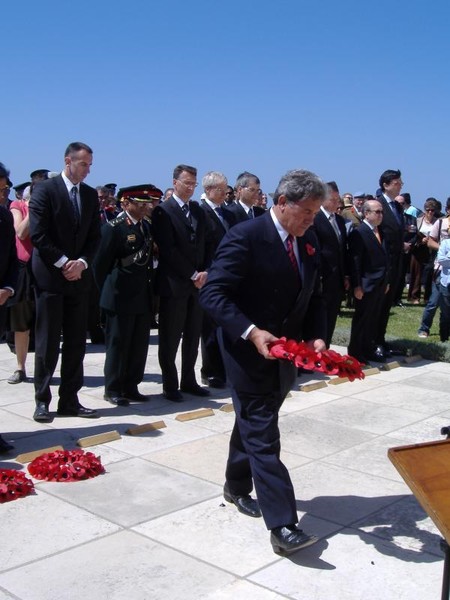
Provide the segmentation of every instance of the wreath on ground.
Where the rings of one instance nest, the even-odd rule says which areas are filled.
[[[29,473],[36,479],[57,482],[67,482],[83,480],[95,477],[105,472],[100,457],[95,456],[92,452],[86,452],[80,449],[75,450],[59,450],[52,452],[43,454],[33,460],[28,466]]]
[[[34,489],[34,484],[23,472],[12,469],[0,469],[0,503],[11,501],[20,498],[24,497],[32,493]]]

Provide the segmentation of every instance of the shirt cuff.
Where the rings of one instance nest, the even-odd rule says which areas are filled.
[[[256,325],[252,324],[245,330],[241,336],[242,339],[247,340],[248,336],[253,329],[256,328]]]
[[[58,268],[62,268],[66,263],[69,259],[64,254],[55,264],[54,262],[54,266]]]

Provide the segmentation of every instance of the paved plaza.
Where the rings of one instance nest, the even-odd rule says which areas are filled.
[[[4,343],[0,345],[0,434],[16,448],[11,454],[1,456],[0,468],[27,468],[14,460],[17,454],[59,445],[72,450],[79,438],[116,430],[122,438],[87,449],[100,456],[107,473],[91,480],[73,483],[35,482],[35,495],[0,505],[1,524],[0,551],[0,600],[270,600],[281,599],[314,600],[410,600],[440,599],[443,562],[439,533],[386,456],[389,447],[441,439],[440,428],[450,424],[450,364],[421,361],[366,377],[364,381],[327,386],[311,392],[294,390],[285,402],[280,417],[283,460],[289,468],[296,492],[300,526],[320,536],[320,542],[285,559],[274,554],[262,519],[246,518],[221,497],[228,440],[233,423],[233,414],[219,409],[230,402],[229,390],[212,391],[210,399],[189,397],[181,405],[164,400],[157,358],[157,336],[151,337],[145,380],[139,390],[151,396],[150,402],[117,408],[103,401],[103,377],[104,347],[88,345],[85,363],[85,385],[80,394],[81,403],[100,412],[99,420],[58,417],[46,425],[33,422],[33,383],[10,385],[6,381],[15,368],[15,358]],[[163,420],[167,427],[134,437],[124,433],[129,427]],[[213,416],[182,422],[175,420],[178,414],[212,407]],[[298,384],[330,379],[324,376],[302,375]],[[31,379],[34,355],[30,355],[28,371]],[[56,412],[56,400],[50,408]]]

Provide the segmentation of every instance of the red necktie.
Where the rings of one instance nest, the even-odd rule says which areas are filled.
[[[295,254],[293,245],[294,239],[294,238],[290,233],[286,239],[286,246],[287,252],[293,268],[297,274],[297,275],[300,279],[300,274],[299,267]]]

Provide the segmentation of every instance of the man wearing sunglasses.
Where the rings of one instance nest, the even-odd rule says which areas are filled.
[[[363,206],[363,213],[364,219],[360,226],[352,230],[349,236],[349,248],[351,268],[351,282],[355,299],[355,312],[353,317],[348,352],[361,362],[367,364],[370,359],[382,362],[386,361],[384,356],[377,351],[375,339],[380,326],[382,303],[389,289],[389,257],[383,234],[380,227],[383,220],[384,211],[381,203],[376,200],[367,200]]]

